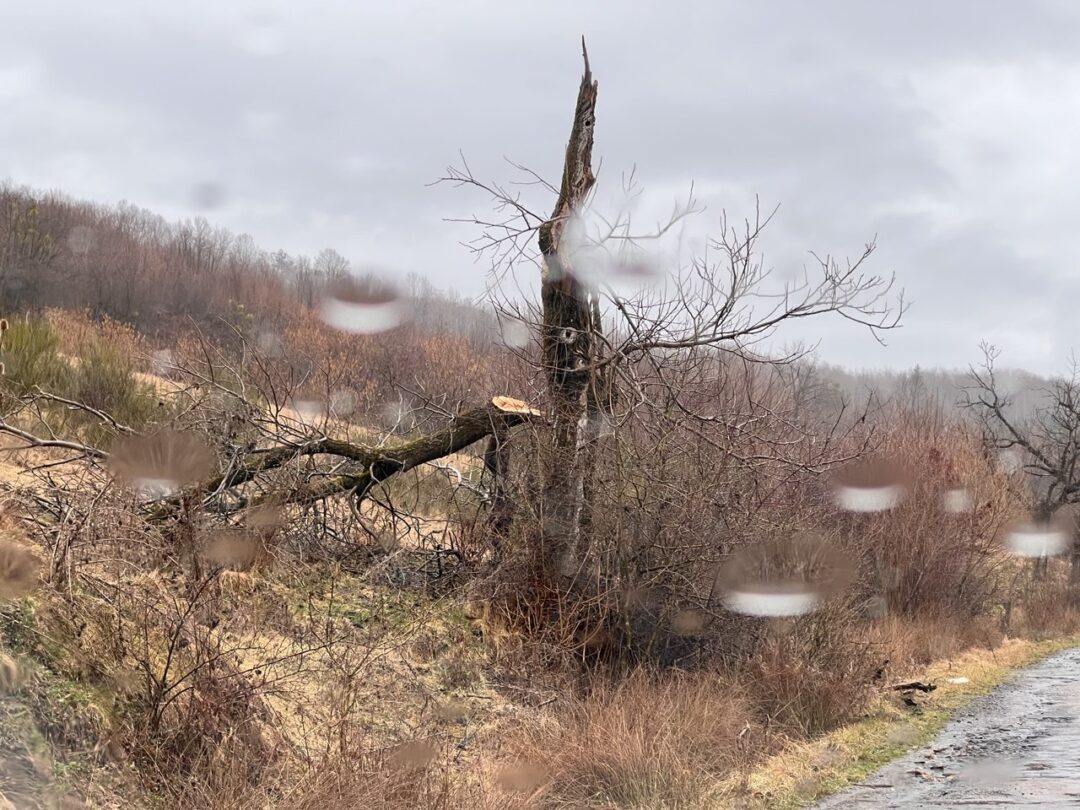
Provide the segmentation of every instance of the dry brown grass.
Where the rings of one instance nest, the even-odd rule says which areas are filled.
[[[512,739],[491,771],[495,782],[506,788],[523,787],[511,801],[543,807],[704,807],[718,782],[741,764],[747,762],[755,736],[751,729],[752,705],[744,690],[730,679],[714,672],[653,674],[638,671],[614,683],[596,682],[585,698],[568,700],[548,715],[539,714]]]
[[[80,520],[38,529],[40,550],[69,558],[67,581],[35,601],[70,616],[71,632],[41,631],[43,663],[114,692],[119,745],[124,745],[148,789],[167,794],[175,807],[318,809],[333,807],[440,808],[716,807],[732,778],[766,756],[857,720],[881,697],[880,686],[975,648],[997,649],[1007,635],[1057,636],[1077,628],[1064,564],[1051,565],[1045,581],[1006,557],[995,542],[998,530],[1026,507],[1015,486],[980,455],[979,437],[964,428],[898,417],[890,426],[882,455],[911,470],[915,483],[901,508],[875,516],[838,514],[815,479],[776,492],[729,534],[700,498],[746,482],[734,475],[714,481],[680,457],[655,473],[686,484],[684,500],[596,523],[597,535],[648,538],[655,571],[667,572],[651,592],[660,601],[647,628],[695,653],[676,661],[687,669],[631,669],[634,655],[586,656],[591,646],[609,652],[628,638],[615,632],[628,594],[599,592],[578,612],[560,613],[562,648],[516,617],[538,616],[517,560],[504,561],[497,578],[471,580],[486,590],[477,618],[486,647],[448,614],[460,610],[460,594],[441,601],[417,561],[435,540],[452,549],[475,547],[465,518],[480,511],[452,504],[447,472],[424,468],[378,492],[410,515],[406,521],[368,500],[354,515],[346,503],[293,512],[253,571],[238,563],[208,579],[191,538],[214,538],[215,522],[164,527],[146,523],[121,494],[89,483],[62,492]],[[811,617],[765,621],[726,613],[711,595],[717,565],[736,548],[805,530],[822,531],[853,561],[855,583]],[[367,383],[365,362],[381,362],[371,342],[358,339],[341,384],[356,383],[361,407],[376,409],[386,393]],[[312,323],[285,339],[331,358],[349,348]],[[412,364],[458,370],[435,361],[461,351],[452,341],[417,340]],[[976,509],[952,516],[941,508],[942,491],[958,482],[974,491]],[[65,346],[85,340],[89,326],[75,317],[62,326]],[[365,544],[370,557],[311,553],[329,537],[352,553]],[[111,327],[125,353],[142,351],[120,327]],[[447,458],[467,475],[478,466],[473,457]],[[8,581],[28,583],[25,565],[12,565]],[[465,705],[451,717],[438,708],[445,703]],[[671,563],[670,548],[683,548],[681,567]],[[701,544],[713,555],[700,565],[694,562]],[[125,693],[116,687],[122,675],[136,685]],[[879,615],[865,610],[872,598],[885,607]],[[559,685],[538,698],[537,682]],[[17,683],[0,665],[0,681]],[[355,532],[354,516],[371,534]],[[497,602],[492,581],[507,595]],[[523,511],[516,524],[532,526]]]

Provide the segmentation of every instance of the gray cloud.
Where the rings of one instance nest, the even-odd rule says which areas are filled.
[[[603,158],[602,182],[614,187],[622,171],[636,165],[650,206],[661,207],[697,180],[708,223],[723,209],[744,216],[758,193],[765,205],[783,204],[766,238],[769,261],[780,269],[805,264],[808,250],[851,255],[876,233],[879,247],[872,269],[896,275],[916,305],[884,349],[838,322],[780,336],[820,340],[823,358],[851,365],[965,365],[983,337],[1002,345],[1006,361],[1044,372],[1060,367],[1077,338],[1067,300],[1073,300],[1074,212],[1080,201],[1079,117],[1070,112],[1080,105],[1080,9],[1070,2],[867,2],[678,3],[388,3],[222,4],[204,0],[158,8],[131,0],[105,0],[94,4],[43,2],[7,9],[0,35],[0,178],[105,202],[125,199],[172,217],[192,215],[199,186],[220,186],[223,196],[208,218],[254,236],[263,247],[310,253],[331,245],[353,260],[425,274],[468,295],[483,290],[483,272],[456,243],[468,233],[442,219],[482,209],[483,199],[428,185],[463,149],[479,176],[510,177],[503,154],[556,178],[580,69],[577,36],[585,33],[600,87],[598,152]]]

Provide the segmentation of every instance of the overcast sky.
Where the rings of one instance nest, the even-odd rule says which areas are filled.
[[[729,0],[584,2],[314,2],[270,4],[218,1],[98,0],[92,3],[0,0],[0,179],[109,204],[124,199],[172,218],[197,215],[255,237],[262,247],[314,254],[332,246],[355,263],[423,274],[468,296],[482,292],[485,273],[457,243],[470,234],[442,219],[485,210],[482,198],[430,184],[463,151],[478,176],[512,180],[504,155],[556,180],[581,70],[579,36],[585,34],[599,90],[597,141],[601,185],[617,189],[621,173],[635,165],[649,205],[669,205],[696,181],[705,224],[752,213],[754,196],[781,209],[764,242],[768,263],[783,273],[808,263],[808,250],[851,256],[877,234],[873,271],[896,275],[913,305],[902,328],[882,347],[842,322],[780,336],[819,340],[822,359],[855,367],[964,366],[978,357],[977,343],[986,338],[1004,349],[1003,363],[1046,373],[1063,367],[1078,338],[1080,218],[1080,4],[1066,0],[911,2],[733,2]]]

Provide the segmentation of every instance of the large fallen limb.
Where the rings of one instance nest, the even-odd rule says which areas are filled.
[[[457,452],[492,434],[541,417],[540,412],[520,401],[504,397],[495,397],[489,404],[456,415],[445,428],[432,433],[375,444],[349,442],[326,437],[303,444],[283,445],[251,452],[236,468],[199,485],[200,491],[219,493],[251,481],[260,474],[283,466],[302,457],[326,455],[354,462],[346,472],[305,481],[288,491],[275,493],[271,496],[276,503],[310,503],[337,495],[351,494],[362,498],[371,487],[397,474]],[[179,500],[157,505],[153,517],[167,517],[178,506]]]
[[[361,498],[373,486],[397,474],[460,451],[499,430],[505,429],[539,417],[540,413],[519,401],[497,396],[488,405],[460,414],[443,430],[377,447],[326,440],[304,448],[304,455],[322,453],[350,459],[358,463],[356,471],[309,481],[282,496],[287,503],[308,503],[349,492]],[[288,461],[275,459],[278,466]],[[265,464],[259,470],[269,469]]]
[[[541,416],[540,412],[515,399],[500,396],[483,405],[454,416],[446,427],[428,434],[404,438],[393,438],[370,444],[325,437],[302,443],[286,443],[249,452],[227,472],[200,483],[173,498],[150,504],[148,516],[152,521],[172,516],[183,502],[191,503],[209,494],[215,497],[256,479],[259,475],[285,466],[304,457],[327,456],[351,462],[343,472],[305,480],[288,490],[274,493],[266,498],[278,503],[309,503],[337,495],[350,494],[362,498],[371,487],[397,474],[457,452],[480,440]],[[110,453],[77,442],[41,437],[0,420],[0,431],[23,441],[28,447],[62,449],[76,452],[92,463],[108,463]]]

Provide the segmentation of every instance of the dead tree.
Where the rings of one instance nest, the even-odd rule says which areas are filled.
[[[1042,389],[1042,403],[1029,413],[1018,412],[1010,396],[1004,392],[995,364],[1001,352],[993,346],[983,343],[984,360],[981,366],[970,370],[970,383],[965,389],[964,405],[974,411],[982,424],[987,443],[992,449],[1020,454],[1022,468],[1032,486],[1034,497],[1034,516],[1037,521],[1046,521],[1080,503],[1080,365],[1074,360],[1067,376],[1056,378]],[[1075,589],[1080,588],[1080,528],[1073,519],[1072,523],[1073,539],[1071,555],[1070,581]]]
[[[571,567],[576,552],[583,500],[584,472],[578,450],[580,422],[585,413],[585,393],[592,376],[600,326],[596,321],[592,294],[575,273],[572,260],[563,247],[562,236],[569,220],[584,203],[595,182],[591,164],[598,84],[593,80],[586,53],[583,49],[585,64],[566,153],[560,190],[551,216],[538,229],[538,246],[542,256],[541,295],[543,306],[542,354],[546,371],[552,428],[542,497],[540,561],[550,579],[558,569]]]
[[[591,548],[590,528],[596,503],[593,493],[599,443],[594,432],[581,429],[595,419],[621,425],[656,414],[652,400],[659,396],[666,404],[667,416],[720,446],[715,433],[744,436],[760,432],[761,419],[744,420],[715,408],[716,399],[706,394],[725,358],[759,367],[793,362],[801,353],[780,358],[753,351],[754,344],[770,337],[784,323],[831,313],[867,327],[873,334],[896,327],[905,308],[902,296],[892,299],[893,279],[863,274],[862,267],[875,247],[868,243],[859,259],[842,266],[829,257],[814,258],[820,272],[766,291],[771,271],[762,266],[756,242],[770,217],[758,215],[739,229],[720,219],[720,236],[709,243],[709,257],[695,257],[670,271],[670,284],[661,290],[629,296],[584,271],[582,253],[567,235],[571,222],[586,220],[596,179],[591,165],[598,93],[587,53],[558,188],[516,164],[526,177],[521,185],[542,189],[555,196],[550,215],[538,215],[519,191],[477,179],[467,163],[449,169],[443,181],[480,190],[490,197],[498,217],[464,219],[481,230],[471,247],[491,259],[496,288],[521,264],[540,267],[540,306],[531,310],[517,302],[504,302],[504,313],[530,324],[539,336],[539,357],[520,356],[537,364],[550,426],[540,450],[542,469],[540,521],[530,553],[552,589],[560,590]],[[599,218],[605,226],[586,236],[589,248],[614,252],[661,240],[684,218],[699,211],[691,195],[685,205],[676,205],[668,221],[640,234],[626,221]],[[821,468],[816,454],[806,468]],[[627,403],[618,414],[616,400]],[[692,377],[697,387],[683,385]]]

